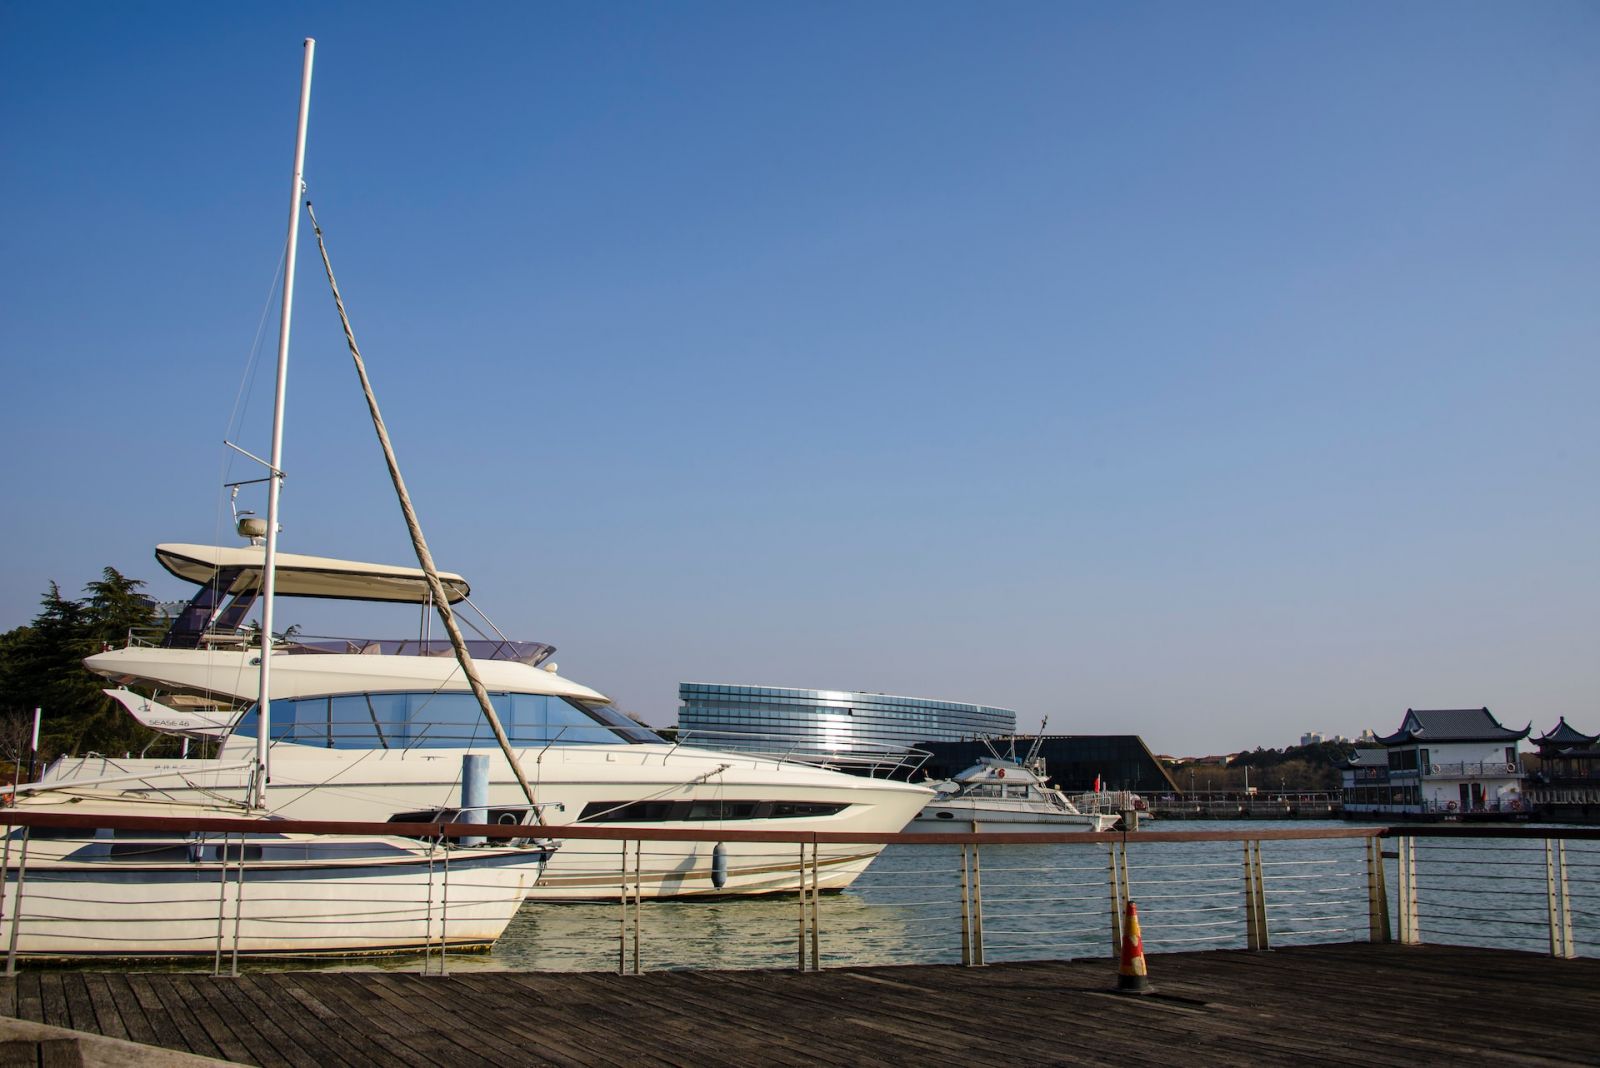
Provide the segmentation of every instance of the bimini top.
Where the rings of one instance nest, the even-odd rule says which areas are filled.
[[[278,595],[383,602],[424,603],[430,599],[426,577],[422,569],[283,553],[275,554],[275,590]],[[173,543],[156,546],[156,559],[175,577],[203,586],[225,581],[228,587],[218,592],[229,596],[260,589],[264,558],[263,546],[225,547]],[[452,573],[438,573],[451,604],[469,597],[471,587],[463,577]]]

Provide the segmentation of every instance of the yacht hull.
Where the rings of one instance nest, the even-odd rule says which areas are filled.
[[[1110,830],[1117,821],[1117,817],[1091,813],[1036,812],[990,808],[973,805],[943,805],[935,803],[925,807],[905,830],[909,832],[988,833]]]
[[[250,955],[291,956],[399,953],[444,945],[457,949],[489,947],[500,936],[538,876],[540,852],[509,850],[451,851],[447,878],[443,856],[430,859],[424,850],[387,849],[400,857],[349,856],[350,846],[336,841],[308,843],[305,853],[314,859],[291,863],[245,863],[241,888],[237,859],[224,868],[215,859],[157,864],[130,863],[116,856],[88,862],[72,860],[100,844],[94,839],[30,841],[26,868],[20,867],[21,842],[13,841],[6,873],[4,919],[0,921],[0,946],[15,942],[19,955],[48,958],[180,956],[234,952]],[[158,847],[182,853],[188,846]]]
[[[901,832],[932,795],[925,788],[733,754],[654,745],[548,747],[519,757],[542,807],[546,833],[559,837],[561,826],[573,823],[640,832],[626,850],[618,840],[564,839],[529,895],[534,900],[614,900],[626,894],[667,898],[798,892],[801,887],[799,844],[725,842],[726,875],[719,886],[713,872],[714,842],[651,842],[649,835],[657,830],[892,833]],[[459,803],[462,750],[337,750],[280,744],[274,747],[271,782],[274,812],[289,819],[383,822],[410,814],[414,818]],[[79,760],[52,770],[51,778],[79,780],[150,773],[149,781],[118,784],[127,793],[194,803],[246,798],[247,774],[236,767],[238,755],[225,749],[220,760]],[[817,887],[829,891],[847,888],[882,849],[879,845],[821,845],[818,851]],[[674,803],[693,805],[699,818],[640,822],[589,817],[621,806]],[[490,751],[488,806],[513,809],[526,802],[502,756]],[[820,814],[772,818],[715,818],[721,808],[755,803],[817,809]]]

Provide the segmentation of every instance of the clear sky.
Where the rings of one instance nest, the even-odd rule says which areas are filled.
[[[74,594],[109,563],[170,598],[186,593],[150,556],[158,541],[231,542],[221,481],[254,474],[220,442],[267,451],[275,309],[268,297],[283,245],[302,37],[319,39],[306,179],[436,556],[510,635],[555,643],[562,670],[659,724],[673,721],[679,680],[864,689],[1004,705],[1059,732],[1139,732],[1156,751],[1193,755],[1397,725],[1405,707],[1489,706],[1509,725],[1600,727],[1600,5],[1580,3],[73,4],[0,2],[2,472],[0,628],[26,623],[50,579]],[[406,563],[409,551],[313,248],[303,244],[289,392],[283,550]],[[279,616],[315,632],[410,633],[411,613],[343,619],[288,601]],[[264,313],[263,358],[246,377]]]

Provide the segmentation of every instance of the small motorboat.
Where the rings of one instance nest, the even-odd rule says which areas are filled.
[[[938,795],[920,811],[906,830],[913,833],[940,830],[968,832],[1045,831],[1071,829],[1101,831],[1113,829],[1120,817],[1114,812],[1082,812],[1062,791],[1049,785],[1042,775],[1029,766],[1031,762],[1011,760],[996,756],[980,758],[977,764],[946,781],[930,784]]]

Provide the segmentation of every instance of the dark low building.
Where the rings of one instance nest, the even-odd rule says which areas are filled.
[[[1342,769],[1342,810],[1346,815],[1363,816],[1386,811],[1386,807],[1396,801],[1390,787],[1388,750],[1378,747],[1357,747]]]
[[[1572,728],[1562,716],[1555,728],[1533,741],[1538,750],[1541,766],[1537,775],[1530,778],[1525,788],[1530,802],[1542,818],[1562,821],[1590,823],[1600,822],[1600,735],[1589,735]]]
[[[1044,762],[1047,776],[1053,784],[1070,793],[1093,790],[1098,778],[1101,790],[1156,794],[1179,793],[1178,786],[1138,735],[1046,735],[1041,739],[1038,755]],[[979,758],[992,755],[984,741],[918,741],[917,747],[932,753],[923,770],[930,779],[946,779],[976,764]],[[1036,740],[1034,736],[1020,736],[990,743],[1004,756],[1025,757]]]

